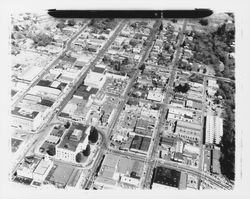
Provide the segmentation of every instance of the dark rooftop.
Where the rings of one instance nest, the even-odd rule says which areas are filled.
[[[103,73],[105,69],[100,67],[96,67],[95,65],[94,69],[92,69],[93,72],[102,73]]]
[[[91,94],[95,94],[99,91],[98,90],[97,88],[91,88],[88,92],[87,87],[88,86],[82,85],[79,87],[78,88],[74,94],[75,95],[81,96],[84,98],[82,99],[88,100],[88,99]]]
[[[144,137],[141,144],[140,150],[147,152],[149,148],[151,139],[146,137]]]
[[[30,113],[26,113],[24,112],[22,113],[18,112],[22,109],[19,107],[15,107],[11,112],[12,115],[14,115],[27,118],[29,119],[33,119],[37,116],[39,112],[35,111],[34,111]]]
[[[181,172],[167,168],[163,167],[157,167],[155,173],[154,177],[153,182],[156,183],[160,184],[174,187],[178,187],[179,186],[180,176]]]
[[[141,145],[142,139],[142,137],[141,136],[135,135],[134,139],[133,140],[130,148],[137,149],[138,151]]]
[[[138,150],[145,151],[145,152],[149,150],[148,149],[150,144],[151,139],[147,137],[143,137],[141,136],[135,135],[135,137],[134,137],[130,148]]]
[[[37,85],[47,87],[48,87],[53,83],[51,81],[45,80],[41,79],[43,80],[40,80],[37,84]]]
[[[81,70],[83,66],[82,66],[78,64],[76,65],[74,65],[74,67],[80,70]]]
[[[58,89],[62,91],[67,85],[67,83],[62,82],[58,85],[57,89]]]
[[[41,99],[43,100],[39,103],[38,104],[44,105],[50,107],[54,104],[54,102],[46,99]]]

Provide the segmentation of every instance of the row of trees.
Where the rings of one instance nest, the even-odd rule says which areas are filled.
[[[76,161],[77,163],[81,163],[85,162],[90,154],[91,150],[90,145],[88,144],[85,150],[84,150],[80,152],[76,155]],[[90,134],[89,133],[88,139],[90,143],[91,144],[95,144],[97,142],[98,138],[98,132],[96,128],[95,127],[91,127]]]
[[[235,90],[235,86],[234,84],[220,81],[218,81],[218,83],[220,87],[216,93],[217,97],[219,95],[223,97],[224,105],[224,117],[223,130],[223,134],[220,145],[222,154],[220,161],[222,174],[223,174],[228,178],[231,180],[235,180],[235,116],[234,112],[235,106],[235,100],[234,96]]]
[[[116,25],[117,24],[115,20],[110,18],[102,19],[94,18],[93,20],[92,18],[89,24],[94,27],[98,29],[101,29],[105,30],[110,29],[114,29],[114,28]]]
[[[67,22],[67,24],[65,20],[60,21],[56,26],[57,28],[62,29],[68,25],[69,26],[74,26],[76,23],[74,19],[69,19]]]
[[[88,144],[85,150],[82,151],[78,153],[77,154],[75,159],[77,163],[84,163],[87,159],[90,154],[90,145]]]

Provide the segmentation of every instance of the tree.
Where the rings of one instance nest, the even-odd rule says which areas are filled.
[[[199,23],[203,26],[207,26],[208,24],[208,19],[202,19],[198,21],[200,22]]]
[[[142,75],[145,69],[145,64],[141,64],[143,65],[140,65],[139,70],[140,70],[142,71]]]
[[[18,25],[14,25],[13,27],[14,31],[19,31],[20,29]]]
[[[175,93],[176,92],[179,92],[186,93],[190,88],[189,84],[187,83],[186,82],[183,86],[180,84],[174,88]]]
[[[53,156],[56,154],[56,150],[54,145],[49,145],[47,152],[48,155]]]
[[[88,144],[85,150],[82,151],[82,154],[86,157],[88,157],[90,154],[90,145]]]
[[[96,128],[95,127],[91,127],[90,133],[88,138],[91,143],[96,143],[98,139],[98,132]]]
[[[203,70],[203,74],[204,74],[208,71],[207,70],[205,67]]]
[[[67,130],[70,126],[70,122],[68,120],[66,124],[64,124],[64,126]]]
[[[44,33],[40,33],[40,34],[33,36],[32,38],[35,44],[37,44],[39,46],[46,46],[52,42],[53,40],[54,39],[50,36]]]
[[[64,22],[61,22],[57,24],[56,27],[60,29],[64,28],[66,26]]]
[[[76,23],[74,19],[69,19],[67,23],[69,26],[74,26]]]
[[[159,30],[162,31],[163,29],[163,24],[161,20],[161,23],[159,27]]]
[[[84,159],[83,154],[84,153],[81,152],[77,153],[76,157],[75,158],[75,159],[77,163],[81,163],[83,160]]]
[[[125,65],[129,64],[129,60],[126,56],[125,58],[122,62],[123,65]]]

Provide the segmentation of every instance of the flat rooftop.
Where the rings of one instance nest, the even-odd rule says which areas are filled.
[[[75,91],[74,95],[82,96],[84,99],[88,100],[88,99],[91,94],[95,94],[99,91],[97,90],[99,89],[90,87],[84,85],[80,85],[82,86],[79,86],[77,90]]]
[[[15,107],[11,112],[12,115],[14,115],[22,117],[29,119],[33,119],[37,116],[39,112],[35,111],[32,111],[28,112],[27,110],[27,112],[20,107]]]
[[[106,68],[103,68],[95,66],[92,70],[94,72],[99,73],[103,73],[105,69]]]
[[[60,184],[64,186],[66,186],[66,185],[70,178],[73,173],[74,169],[75,168],[65,165],[57,165],[56,169],[53,172],[50,176],[49,181]]]
[[[201,129],[201,125],[199,124],[188,122],[183,121],[179,120],[177,122],[177,127],[187,128],[196,130],[200,130]]]
[[[154,177],[153,182],[156,183],[168,186],[174,187],[178,187],[179,185],[180,178],[181,172],[171,169],[163,167],[157,167],[155,171],[155,173]]]

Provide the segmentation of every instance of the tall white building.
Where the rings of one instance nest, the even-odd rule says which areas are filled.
[[[219,144],[221,140],[221,136],[223,135],[223,119],[217,116],[208,115],[206,118],[206,143],[217,144]]]

